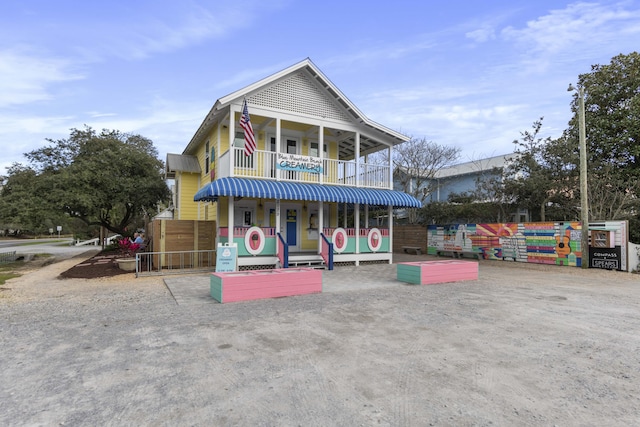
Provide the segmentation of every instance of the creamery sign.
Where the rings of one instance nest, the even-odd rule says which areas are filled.
[[[278,153],[277,162],[277,168],[281,170],[295,171],[313,173],[319,174],[323,172],[322,162],[320,158],[286,153]]]

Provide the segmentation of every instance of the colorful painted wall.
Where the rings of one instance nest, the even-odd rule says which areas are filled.
[[[491,259],[582,267],[581,222],[540,222],[536,223],[463,224],[443,225],[428,225],[427,234],[428,253],[434,255],[439,251],[457,251],[478,253],[483,259]],[[628,271],[628,225],[626,221],[589,222],[589,268]]]
[[[427,232],[428,253],[435,255],[437,251],[450,250],[479,253],[481,257],[485,259],[504,260],[580,267],[582,260],[581,237],[581,222],[541,222],[539,223],[516,223],[434,225],[429,226]]]

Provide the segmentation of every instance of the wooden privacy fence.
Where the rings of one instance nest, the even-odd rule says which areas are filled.
[[[162,268],[178,269],[185,264],[184,257],[175,256],[179,252],[215,251],[216,237],[216,221],[169,220],[160,219],[153,221],[150,225],[149,236],[151,236],[149,252],[153,253],[151,260],[153,270],[159,266]]]
[[[393,229],[393,252],[403,252],[405,248],[420,248],[420,253],[427,254],[427,227],[419,225],[396,225]],[[411,252],[418,252],[414,250]]]

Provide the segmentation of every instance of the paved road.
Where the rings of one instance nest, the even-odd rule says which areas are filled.
[[[98,246],[72,246],[73,239],[69,238],[53,239],[31,239],[27,240],[23,239],[15,240],[0,240],[0,253],[16,251],[17,254],[41,254],[46,253],[51,254],[60,259],[67,259],[89,251],[98,251],[102,249]]]

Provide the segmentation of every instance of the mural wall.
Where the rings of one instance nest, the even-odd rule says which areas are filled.
[[[428,253],[434,255],[439,251],[455,251],[479,254],[483,259],[504,260],[578,267],[582,267],[581,222],[539,222],[533,223],[460,224],[429,226],[427,232]],[[621,270],[626,271],[626,248],[628,241],[626,222],[622,221],[608,221],[599,223],[590,223],[590,267]]]

